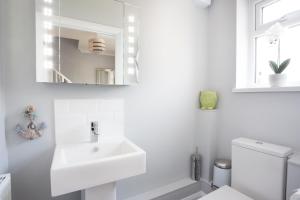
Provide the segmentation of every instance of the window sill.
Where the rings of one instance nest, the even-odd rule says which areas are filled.
[[[234,93],[267,93],[284,92],[300,92],[300,86],[289,86],[285,87],[257,87],[239,88],[235,88],[231,91]]]

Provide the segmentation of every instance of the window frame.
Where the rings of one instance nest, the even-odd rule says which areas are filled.
[[[261,85],[256,82],[257,80],[256,74],[257,65],[256,61],[257,61],[257,48],[256,41],[257,43],[257,38],[262,37],[269,28],[276,23],[279,22],[287,28],[292,28],[292,27],[300,25],[300,10],[286,14],[278,19],[272,21],[267,23],[263,24],[263,9],[268,6],[281,0],[250,0],[249,5],[249,33],[250,31],[249,40],[249,68],[248,70],[250,74],[248,77],[248,82],[251,87],[266,87],[263,85]],[[295,83],[288,83],[288,86],[300,86],[300,80]]]

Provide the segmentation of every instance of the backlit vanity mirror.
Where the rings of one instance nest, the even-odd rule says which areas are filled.
[[[137,83],[139,79],[139,18],[138,7],[118,0],[36,0],[36,82],[86,84],[109,85],[128,85]]]

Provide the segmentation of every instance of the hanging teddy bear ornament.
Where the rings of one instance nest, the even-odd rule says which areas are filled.
[[[25,138],[25,139],[32,140],[36,139],[42,136],[42,132],[40,132],[46,128],[46,124],[44,122],[37,124],[35,121],[37,117],[34,106],[30,105],[28,106],[27,106],[24,112],[25,119],[26,118],[29,122],[29,123],[25,129],[24,127],[19,124],[17,124],[16,129],[17,134],[18,134]]]

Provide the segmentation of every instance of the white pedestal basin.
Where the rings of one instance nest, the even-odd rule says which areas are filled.
[[[57,196],[77,191],[82,191],[82,200],[116,200],[116,189],[115,182],[122,179],[142,174],[146,172],[146,153],[141,149],[127,139],[123,138],[100,138],[99,143],[89,143],[71,144],[57,145],[55,151],[51,168],[51,191],[53,196]]]
[[[81,199],[84,200],[109,200],[116,199],[116,183],[110,183],[108,184],[107,184],[92,188],[84,190],[81,194],[82,194]]]

